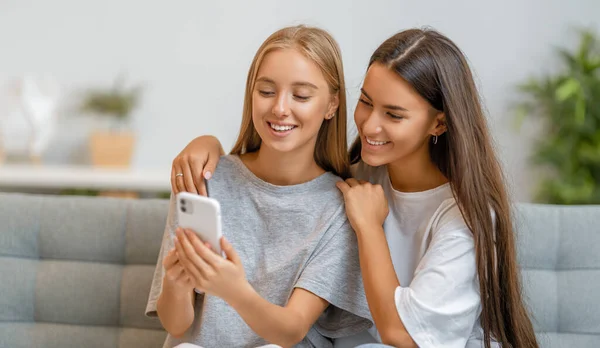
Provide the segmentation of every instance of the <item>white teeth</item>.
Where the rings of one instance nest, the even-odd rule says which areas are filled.
[[[390,142],[388,141],[383,142],[381,141],[373,141],[371,140],[367,137],[365,137],[366,141],[371,145],[378,146],[384,145],[388,143]]]
[[[287,131],[292,129],[296,126],[283,126],[277,125],[270,123],[271,128],[272,128],[277,131]]]

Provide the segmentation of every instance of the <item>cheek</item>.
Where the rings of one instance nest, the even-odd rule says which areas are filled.
[[[263,126],[264,121],[267,108],[265,104],[264,98],[253,98],[252,105],[252,121],[256,129],[260,131]]]
[[[369,113],[359,104],[358,106],[357,104],[354,114],[354,120],[356,125],[358,129],[360,129],[362,125],[368,117]]]
[[[306,125],[310,124],[312,125],[316,124],[320,124],[324,119],[326,111],[327,111],[325,106],[321,105],[321,103],[311,102],[306,102],[304,103],[297,103],[292,110],[296,118],[300,121]]]
[[[390,125],[387,130],[388,134],[395,144],[401,144],[407,148],[412,148],[420,146],[425,136],[423,127],[419,124],[415,124],[409,121],[405,121],[397,124]]]
[[[260,97],[261,96],[254,96],[253,99],[252,103],[252,107],[253,115],[262,116],[262,113],[263,114],[271,109],[270,106],[269,99]]]

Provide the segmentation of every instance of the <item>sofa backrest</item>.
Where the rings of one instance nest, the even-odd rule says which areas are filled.
[[[107,198],[63,197],[13,194],[0,194],[0,329],[0,346],[27,347],[161,347],[166,335],[158,320],[146,318],[144,312],[168,209],[168,200],[124,200]],[[514,212],[519,260],[522,270],[524,293],[542,347],[600,347],[600,226],[600,206],[559,206],[528,204],[517,204]]]
[[[518,204],[514,215],[517,232],[517,240],[519,263],[522,269],[523,284],[526,300],[533,314],[534,325],[542,347],[600,347],[600,206],[561,206],[530,204]]]
[[[166,335],[158,320],[145,317],[144,312],[165,224],[168,202],[163,200],[126,200],[103,198],[40,196],[0,193],[0,295],[0,346],[53,347],[161,347]]]

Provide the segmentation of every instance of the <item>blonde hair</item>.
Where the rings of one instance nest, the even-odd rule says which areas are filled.
[[[240,132],[231,154],[242,154],[257,151],[261,144],[261,139],[254,126],[252,119],[252,96],[259,68],[265,56],[272,51],[291,48],[295,49],[317,65],[323,74],[332,95],[338,94],[339,104],[335,117],[323,122],[318,134],[314,154],[315,162],[322,168],[344,178],[350,177],[346,135],[347,111],[343,67],[340,50],[336,42],[331,35],[322,29],[300,25],[281,29],[277,31],[267,38],[255,55],[248,73],[244,101],[242,122]]]

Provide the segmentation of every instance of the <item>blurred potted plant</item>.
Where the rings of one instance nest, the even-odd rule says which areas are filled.
[[[123,81],[120,77],[111,89],[94,89],[86,92],[81,105],[81,111],[94,114],[105,121],[104,126],[92,132],[90,136],[90,148],[92,164],[96,166],[109,167],[126,167],[130,165],[135,141],[135,136],[130,126],[130,119],[132,111],[138,106],[142,89],[138,86],[127,89],[123,86]]]
[[[578,30],[580,41],[576,50],[558,49],[558,53],[565,66],[558,72],[539,78],[534,78],[518,87],[526,99],[517,105],[518,118],[521,122],[526,117],[535,117],[543,121],[543,135],[535,145],[532,163],[546,170],[539,184],[536,200],[542,202],[556,204],[600,204],[600,41],[592,30]]]

